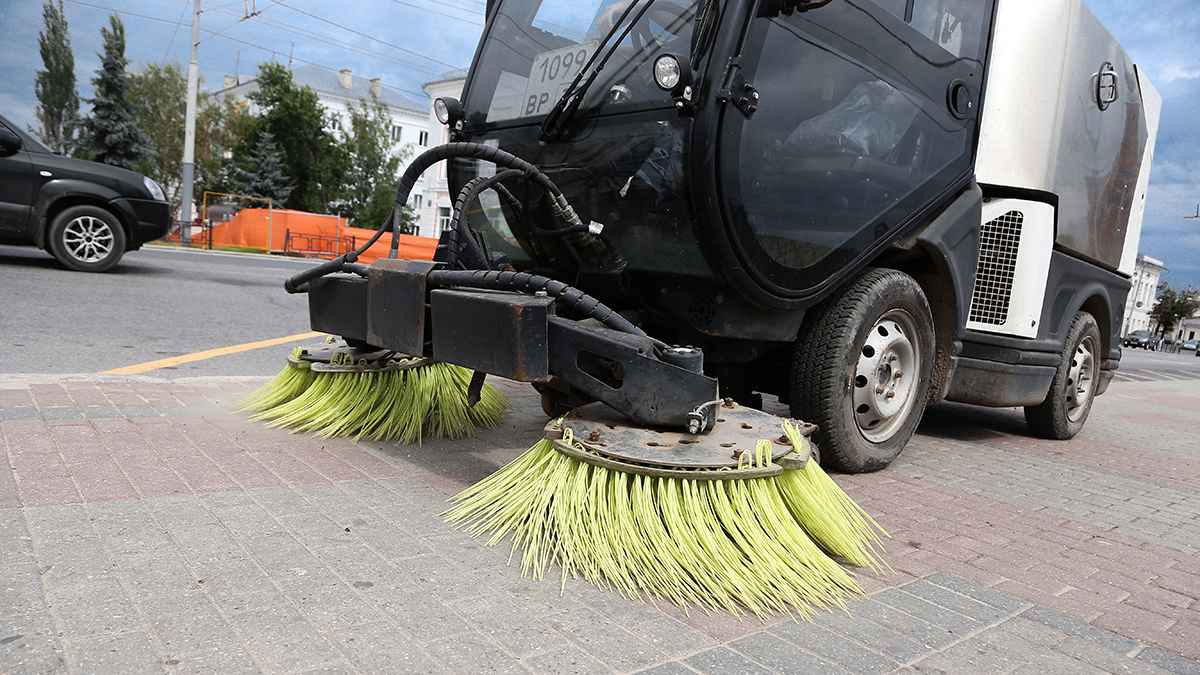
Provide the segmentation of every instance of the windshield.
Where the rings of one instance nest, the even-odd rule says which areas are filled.
[[[475,128],[546,115],[599,49],[614,49],[613,56],[587,92],[579,114],[594,113],[604,106],[605,113],[672,106],[670,96],[655,85],[650,67],[655,56],[666,51],[684,55],[689,52],[695,3],[676,0],[545,0],[541,2],[503,2],[498,9],[473,68],[465,102],[468,125]],[[601,47],[601,42],[632,3],[638,4],[627,16],[636,17],[648,2],[652,4],[620,43]]]

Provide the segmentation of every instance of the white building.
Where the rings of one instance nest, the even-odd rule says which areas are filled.
[[[420,220],[422,224],[422,232],[425,236],[438,237],[449,225],[452,213],[454,196],[450,194],[446,175],[447,162],[441,162],[436,167],[426,171],[423,177],[424,187],[423,207],[420,212]],[[449,131],[447,126],[440,123],[433,112],[433,101],[440,97],[448,97],[460,99],[466,76],[465,70],[445,74],[444,79],[423,85],[423,89],[429,96],[429,104],[425,114],[428,134],[428,138],[432,141],[431,147],[449,142]],[[423,224],[428,223],[432,226],[427,230]]]
[[[1160,277],[1169,271],[1163,265],[1163,261],[1139,253],[1135,263],[1135,270],[1131,282],[1131,288],[1125,304],[1122,336],[1136,330],[1150,330],[1153,323],[1148,313],[1153,306]]]
[[[392,119],[391,137],[394,142],[393,153],[409,152],[397,175],[398,179],[409,163],[427,147],[431,136],[430,109],[425,102],[418,103],[394,90],[384,86],[380,78],[367,79],[355,76],[349,68],[335,73],[317,66],[309,65],[292,70],[293,80],[298,87],[308,86],[315,92],[321,104],[331,116],[332,130],[339,137],[342,129],[350,124],[349,105],[364,100],[379,100],[385,104]],[[213,93],[217,100],[224,100],[227,96],[236,101],[248,100],[248,95],[260,89],[256,78],[243,81],[232,75],[225,75],[223,89]],[[426,220],[423,215],[426,211],[426,191],[423,178],[414,187],[408,203],[420,217],[418,235],[433,236],[436,223],[433,219]],[[250,112],[257,113],[256,106],[251,102]]]

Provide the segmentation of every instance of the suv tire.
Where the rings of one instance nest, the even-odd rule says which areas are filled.
[[[123,228],[113,214],[102,208],[90,205],[79,205],[65,209],[54,218],[49,231],[48,250],[68,269],[87,272],[103,272],[117,264],[125,252],[126,238]]]

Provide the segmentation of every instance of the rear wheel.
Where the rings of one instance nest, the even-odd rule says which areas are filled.
[[[65,209],[54,219],[49,232],[49,250],[65,267],[76,271],[101,272],[112,268],[121,258],[125,250],[125,233],[119,222],[110,212],[98,207],[87,205],[81,205]]]
[[[1098,325],[1091,314],[1079,311],[1073,321],[1066,338],[1061,360],[1045,400],[1037,405],[1024,407],[1025,418],[1032,432],[1041,437],[1060,440],[1070,439],[1082,429],[1095,397],[1099,380],[1100,347],[1101,339]]]
[[[901,451],[915,431],[925,407],[934,355],[933,315],[922,289],[910,276],[896,270],[868,269],[810,312],[793,353],[790,384],[791,416],[819,425],[813,439],[821,448],[826,465],[855,474],[885,468]]]

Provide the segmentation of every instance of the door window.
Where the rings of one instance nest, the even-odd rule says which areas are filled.
[[[757,18],[748,41],[746,77],[759,94],[757,110],[748,118],[732,106],[726,106],[722,166],[733,233],[761,282],[784,291],[811,288],[861,255],[940,194],[969,168],[982,68],[986,18],[990,16],[990,3],[962,0],[895,0],[878,4],[864,0],[845,0],[808,12]],[[948,93],[956,81],[966,86],[967,115],[951,112]]]

